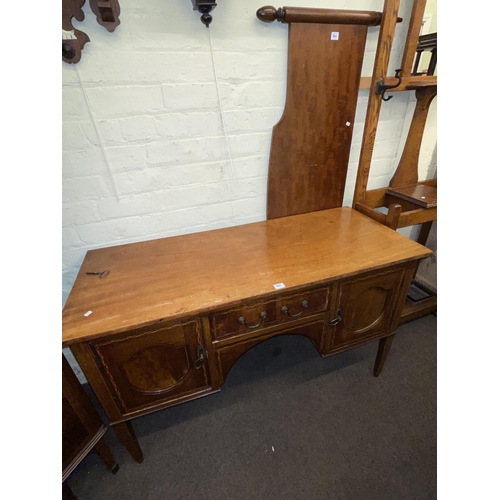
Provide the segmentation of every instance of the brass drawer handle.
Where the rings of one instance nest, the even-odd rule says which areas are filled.
[[[260,314],[261,321],[257,324],[253,325],[250,325],[246,324],[246,318],[241,316],[238,320],[239,323],[246,326],[246,327],[250,329],[254,329],[262,325],[267,318],[267,312],[263,310]]]
[[[302,309],[299,313],[295,314],[290,314],[286,305],[281,308],[281,310],[282,313],[286,313],[289,317],[294,318],[300,316],[308,306],[308,303],[305,299],[301,304]]]
[[[202,365],[206,362],[207,357],[206,354],[206,350],[204,346],[202,345],[198,345],[197,348],[197,358],[194,365],[195,369],[200,369]]]

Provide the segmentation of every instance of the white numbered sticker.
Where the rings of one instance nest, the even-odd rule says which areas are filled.
[[[331,40],[338,40],[339,38],[339,32],[331,32]]]
[[[277,283],[279,284],[274,284],[274,288],[276,289],[280,289],[285,288],[285,285],[282,283]]]

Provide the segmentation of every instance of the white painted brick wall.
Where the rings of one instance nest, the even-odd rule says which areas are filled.
[[[259,0],[220,2],[214,12],[211,33],[221,101],[228,138],[224,137],[210,50],[209,31],[202,25],[189,0],[121,0],[121,23],[114,33],[109,33],[96,23],[87,3],[84,9],[87,19],[80,25],[92,40],[85,47],[81,61],[76,66],[63,64],[62,73],[63,131],[63,305],[67,297],[87,249],[264,220],[265,214],[267,172],[272,128],[281,116],[285,100],[288,26],[275,23],[267,25],[255,19],[255,11],[266,3]],[[412,97],[407,93],[399,93],[389,102],[383,104],[371,171],[370,187],[386,186],[395,168],[412,111]],[[368,97],[366,90],[359,93],[344,204],[351,204]],[[295,0],[286,5],[347,9],[381,10],[383,0]],[[406,20],[397,29],[389,73],[399,66],[412,2],[403,0],[399,14]],[[428,134],[421,159],[421,174],[428,175],[435,163],[435,124]],[[369,28],[363,71],[364,77],[371,74],[379,28]],[[99,134],[95,130],[79,77],[86,91]],[[436,122],[434,110],[429,120]],[[233,160],[229,161],[228,142]]]

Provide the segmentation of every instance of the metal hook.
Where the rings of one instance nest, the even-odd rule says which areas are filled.
[[[387,97],[386,98],[385,93],[387,90],[396,88],[400,85],[402,81],[402,77],[400,75],[401,69],[397,69],[395,72],[395,76],[398,80],[398,82],[394,85],[385,85],[384,80],[385,79],[381,79],[378,83],[377,81],[377,86],[375,92],[376,95],[382,95],[382,100],[385,101],[389,101],[393,97],[392,95]]]

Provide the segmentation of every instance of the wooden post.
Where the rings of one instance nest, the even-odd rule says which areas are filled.
[[[416,103],[414,112],[403,151],[398,166],[389,183],[390,187],[400,187],[418,183],[418,161],[426,123],[429,110],[432,101],[437,94],[437,86],[432,86],[416,88]]]
[[[399,204],[391,204],[389,207],[385,222],[386,226],[394,230],[398,229],[399,220],[401,213],[403,207]]]
[[[412,73],[412,66],[414,61],[424,14],[426,5],[426,0],[414,0],[405,46],[401,66],[401,77],[409,77]]]
[[[375,93],[378,82],[386,77],[389,60],[395,29],[400,0],[385,0],[380,29],[369,98],[358,168],[354,195],[353,200],[353,207],[365,198],[367,185],[378,123],[382,99],[382,95],[376,95]]]

